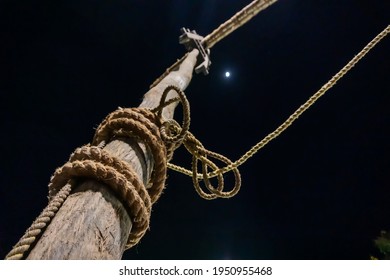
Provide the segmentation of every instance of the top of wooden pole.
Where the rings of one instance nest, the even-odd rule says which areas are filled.
[[[242,26],[254,17],[260,12],[276,2],[278,0],[254,0],[248,5],[214,30],[208,35],[204,37],[201,43],[203,47],[209,55],[209,51],[214,45],[233,32]],[[180,59],[172,65],[158,78],[152,83],[151,88],[155,86],[171,72],[174,69],[185,59],[186,55]],[[207,66],[212,62],[208,61]]]

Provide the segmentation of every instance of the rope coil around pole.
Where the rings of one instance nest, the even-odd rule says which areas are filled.
[[[151,150],[154,160],[154,169],[152,179],[152,187],[148,190],[153,204],[160,196],[165,183],[167,166],[166,163],[166,148],[161,138],[159,126],[160,128],[162,121],[158,119],[156,115],[149,110],[144,108],[119,108],[119,109],[108,115],[99,126],[96,131],[92,144],[95,145],[102,142],[106,143],[116,137],[135,137],[145,143]]]
[[[212,178],[233,170],[234,170],[244,163],[266,145],[282,133],[321,97],[331,88],[360,61],[363,57],[383,39],[390,33],[390,25],[383,30],[373,39],[339,71],[326,83],[303,104],[292,114],[282,124],[256,144],[236,161],[229,164],[222,168],[216,169],[206,175],[208,178]],[[194,177],[193,170],[189,170],[180,166],[168,163],[168,168],[191,177]],[[200,179],[204,177],[204,173],[197,173],[196,178]]]
[[[140,240],[148,228],[151,210],[151,199],[142,182],[138,179],[137,175],[129,164],[112,156],[107,152],[95,146],[84,146],[77,149],[71,156],[68,162],[64,165],[56,170],[49,185],[49,197],[53,196],[59,187],[63,186],[70,179],[93,179],[105,183],[119,198],[124,204],[133,222],[133,226],[129,236],[126,248],[130,248]]]

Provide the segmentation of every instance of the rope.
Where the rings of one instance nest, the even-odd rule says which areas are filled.
[[[49,185],[49,197],[56,193],[56,189],[66,183],[69,179],[76,178],[90,178],[103,183],[110,187],[123,202],[133,223],[126,247],[129,248],[136,244],[142,237],[148,229],[151,210],[151,198],[143,184],[139,179],[137,175],[129,164],[112,156],[107,152],[95,146],[84,146],[77,149],[71,156],[69,161],[55,172]]]
[[[211,177],[208,171],[209,166],[213,171],[219,171],[218,167],[210,158],[221,162],[224,164],[228,165],[232,164],[232,161],[220,154],[208,150],[204,148],[200,141],[195,138],[191,133],[188,133],[184,143],[185,148],[192,154],[192,178],[195,189],[202,198],[209,200],[219,198],[230,198],[237,194],[241,186],[241,176],[238,168],[233,168],[229,171],[233,171],[234,179],[234,184],[230,191],[224,191],[225,186],[222,172],[217,174],[217,187],[213,186],[210,181]],[[198,177],[198,165],[199,161],[201,164],[202,173]],[[200,184],[202,180],[208,192],[205,192]]]
[[[245,24],[260,12],[276,2],[278,0],[255,0],[245,7],[224,23],[222,24],[216,29],[211,33],[204,38],[202,42],[205,48],[212,48],[216,43],[220,41],[234,31]]]
[[[150,148],[154,161],[154,168],[152,176],[152,182],[147,184],[153,186],[148,190],[153,204],[160,196],[165,184],[167,166],[166,163],[167,154],[165,145],[161,138],[159,127],[161,126],[161,121],[157,118],[156,114],[152,113],[149,109],[141,108],[119,108],[119,109],[108,115],[99,126],[96,131],[92,144],[96,145],[102,142],[108,143],[111,139],[121,137],[133,137],[145,143]]]
[[[174,70],[185,60],[188,55],[188,53],[186,53],[181,59],[177,59],[177,61],[175,63],[165,70],[165,72],[150,85],[150,88],[152,88],[154,87],[161,82],[161,80],[167,76],[170,72]]]
[[[5,257],[6,260],[19,260],[24,258],[31,250],[36,242],[57,212],[62,205],[65,200],[68,196],[71,190],[71,184],[66,184],[55,196],[49,203],[46,207],[33,223],[26,231],[19,241],[13,248]]]
[[[218,159],[227,164],[232,163],[223,157],[208,151],[188,132],[190,124],[190,112],[189,103],[183,92],[177,86],[168,86],[163,92],[159,106],[151,110],[144,108],[120,108],[107,116],[96,130],[92,143],[76,149],[70,156],[69,161],[55,171],[49,183],[49,204],[22,237],[6,257],[6,259],[13,260],[24,258],[31,249],[65,200],[71,192],[75,181],[79,179],[92,179],[103,183],[112,189],[125,206],[132,221],[133,225],[126,245],[126,249],[130,248],[139,242],[149,227],[152,204],[156,202],[161,194],[165,184],[167,167],[167,160],[172,158],[174,150],[184,143],[191,153],[200,157],[194,157],[194,161],[203,160],[209,166],[215,169],[215,165],[206,159],[206,154]],[[140,180],[130,164],[113,156],[109,153],[103,150],[104,146],[113,139],[121,137],[133,137],[142,141],[148,146],[153,156],[154,164],[151,180],[147,185],[152,187],[147,189]],[[171,103],[179,101],[183,107],[183,119],[182,126],[173,120],[163,121],[162,116],[162,110]],[[223,192],[221,183],[215,191],[207,180],[207,187],[214,194],[206,195],[197,183],[197,191],[208,198],[215,197],[219,194],[225,196],[230,195]],[[176,90],[178,97],[165,101],[170,90]]]
[[[56,170],[49,183],[49,204],[7,256],[6,259],[21,259],[29,251],[30,247],[48,224],[71,191],[71,185],[67,183],[74,178],[91,178],[102,181],[112,188],[127,204],[133,223],[132,231],[129,236],[127,247],[131,247],[141,239],[149,225],[151,206],[161,194],[166,177],[167,160],[172,158],[174,150],[179,147],[182,143],[193,156],[193,162],[192,175],[195,188],[199,195],[207,199],[212,199],[218,197],[230,197],[238,192],[241,182],[240,175],[236,167],[231,167],[229,171],[233,171],[236,182],[232,190],[227,192],[223,191],[224,184],[222,174],[218,174],[218,186],[214,187],[210,182],[208,170],[210,168],[216,172],[220,169],[208,158],[213,158],[220,161],[229,166],[233,164],[230,160],[223,156],[205,149],[201,143],[189,132],[190,114],[188,101],[180,89],[170,85],[164,92],[159,106],[152,111],[140,108],[126,109],[120,108],[107,117],[98,128],[92,142],[93,146],[86,146],[76,149],[66,164]],[[153,180],[152,187],[147,190],[139,180],[130,165],[113,157],[102,150],[104,144],[114,137],[135,137],[143,141],[152,150],[155,166],[152,176]],[[241,11],[204,38],[203,43],[208,49],[252,18],[259,12],[275,2],[277,0],[255,0]],[[175,99],[164,102],[170,89],[176,91],[183,106],[184,116],[182,128],[173,120],[166,121],[161,123],[161,114],[164,107],[179,100]],[[180,64],[187,57],[184,56],[165,71],[163,75],[154,82],[151,87],[157,84]],[[199,178],[203,179],[206,187],[211,193],[204,192],[199,183]],[[197,170],[199,160],[202,164],[202,175],[198,174]],[[171,169],[175,169],[175,165],[171,165]],[[178,170],[186,170],[178,167]],[[160,128],[156,128],[156,123]]]
[[[227,164],[224,168],[215,169],[211,172],[207,174],[201,173],[193,174],[193,170],[189,170],[173,164],[168,164],[168,167],[172,170],[179,172],[192,177],[196,176],[197,179],[208,177],[211,178],[236,169],[254,155],[272,140],[279,136],[283,132],[296,120],[333,86],[347,73],[377,44],[387,35],[390,33],[390,24],[374,38],[335,75],[315,93],[277,128],[265,137],[255,145],[241,157],[233,163]]]
[[[208,150],[189,132],[190,120],[190,112],[189,103],[183,92],[177,86],[168,86],[164,91],[158,107],[151,110],[143,108],[120,108],[107,116],[97,129],[91,145],[87,145],[77,149],[70,157],[69,161],[55,171],[49,184],[49,204],[38,217],[6,257],[6,259],[21,259],[30,251],[72,190],[73,180],[84,178],[91,178],[104,183],[112,189],[124,203],[132,220],[133,224],[126,246],[126,250],[138,243],[145,233],[149,226],[152,203],[156,202],[161,194],[165,184],[167,167],[192,177],[195,189],[200,196],[206,199],[214,199],[218,197],[227,198],[234,196],[239,190],[241,185],[241,179],[238,167],[246,161],[272,140],[279,136],[284,131],[322,96],[357,63],[378,43],[390,32],[390,24],[369,43],[346,65],[275,130],[254,146],[238,160],[233,162],[222,155]],[[150,184],[151,188],[147,189],[129,164],[111,155],[102,149],[106,143],[117,137],[134,137],[142,141],[149,147],[155,162]],[[231,19],[204,39],[204,44],[210,48],[223,38],[246,22],[256,14],[276,1],[254,1]],[[182,144],[192,155],[192,171],[166,162],[172,158],[174,150]],[[162,110],[168,105],[178,101],[183,105],[183,122],[181,127],[175,120],[162,121]],[[235,182],[230,191],[225,191],[223,174],[230,171],[234,174]],[[165,101],[169,90],[175,90],[179,97]],[[219,168],[212,159],[223,163],[226,167]],[[213,185],[209,179],[217,177],[217,186]],[[198,172],[200,162],[202,172]],[[204,187],[200,186],[200,181],[204,182]],[[172,67],[165,72],[172,71]]]

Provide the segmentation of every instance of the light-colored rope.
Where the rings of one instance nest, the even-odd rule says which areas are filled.
[[[99,126],[96,131],[92,144],[97,145],[103,141],[107,143],[115,137],[135,137],[145,143],[150,148],[154,161],[154,167],[151,186],[148,190],[151,198],[153,204],[160,196],[165,183],[167,166],[166,163],[167,154],[165,145],[161,137],[160,130],[162,121],[158,118],[156,114],[145,108],[119,108],[119,109],[108,115]]]
[[[206,175],[210,178],[215,177],[235,169],[244,163],[266,145],[272,140],[279,136],[283,132],[296,120],[333,86],[347,73],[376,45],[387,35],[390,33],[390,24],[371,41],[356,55],[335,75],[315,93],[277,128],[260,141],[244,154],[244,155],[234,162],[222,168],[216,169]],[[192,177],[194,176],[192,171],[176,165],[169,163],[168,168]],[[199,179],[205,176],[201,173],[197,173],[196,176]]]
[[[211,49],[215,44],[246,23],[254,17],[261,11],[265,9],[276,2],[278,0],[255,0],[241,10],[228,20],[222,24],[211,33],[204,38],[202,42],[205,48]]]
[[[26,232],[19,241],[7,255],[5,258],[7,260],[19,260],[25,258],[27,253],[31,250],[36,242],[57,212],[64,202],[69,195],[71,190],[71,184],[66,184],[55,196],[49,203],[28,229],[27,228]]]

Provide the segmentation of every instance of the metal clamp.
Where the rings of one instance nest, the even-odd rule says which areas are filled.
[[[190,30],[185,28],[181,28],[182,35],[179,38],[179,43],[184,45],[188,51],[190,51],[194,49],[198,49],[199,50],[199,54],[197,64],[198,65],[195,69],[195,72],[198,73],[202,72],[206,76],[209,72],[209,66],[211,65],[210,56],[210,51],[209,49],[205,49],[203,45],[202,44],[203,37],[197,34],[195,30],[190,31]]]

